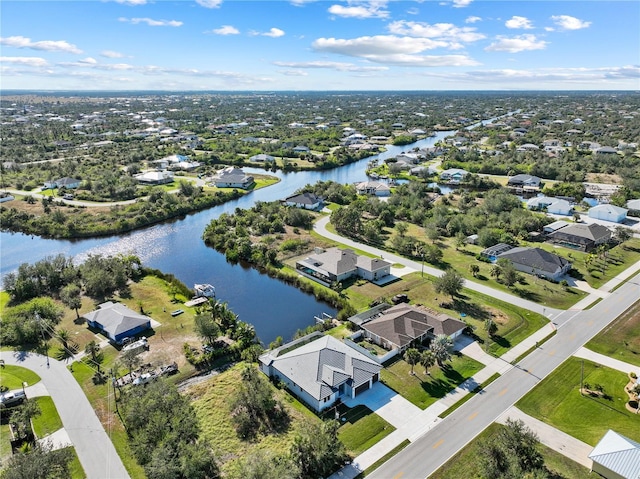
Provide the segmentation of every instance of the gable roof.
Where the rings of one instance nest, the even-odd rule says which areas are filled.
[[[312,193],[307,192],[298,194],[287,197],[284,201],[287,202],[306,205],[313,205],[318,203],[322,201],[322,199],[314,194]]]
[[[588,457],[594,462],[599,464],[622,477],[626,479],[636,479],[640,478],[640,444],[612,430],[608,430],[607,432],[594,448]]]
[[[321,266],[324,271],[338,276],[358,268],[368,271],[375,271],[391,265],[391,263],[378,258],[373,258],[357,255],[352,249],[340,249],[335,247],[327,250],[321,253],[310,256],[306,261],[311,263],[315,266]]]
[[[575,241],[584,244],[599,241],[603,239],[609,239],[611,236],[611,232],[603,225],[594,223],[590,224],[570,224],[560,229],[549,234],[551,238],[570,238]]]
[[[499,259],[505,258],[510,260],[514,263],[532,267],[544,272],[555,273],[571,263],[567,260],[555,254],[551,253],[539,248],[523,247],[517,247],[498,255]]]
[[[330,396],[338,386],[346,381],[352,380],[352,389],[364,383],[381,370],[381,365],[340,341],[330,336],[322,336],[312,341],[282,355],[278,355],[279,351],[286,349],[287,345],[267,353],[260,358],[261,362],[267,363],[287,377],[317,400]]]
[[[627,206],[628,209],[636,210],[640,210],[640,199],[633,199],[628,201],[626,206]]]
[[[508,179],[508,184],[536,184],[536,185],[540,184],[541,180],[539,177],[527,174],[518,174]]]
[[[624,214],[626,215],[628,211],[627,209],[610,204],[601,204],[590,208],[588,211],[589,213],[594,212],[604,212],[607,214],[615,215],[615,216]]]
[[[139,314],[120,303],[114,303],[109,301],[99,305],[99,309],[85,314],[84,317],[90,322],[98,323],[104,331],[108,333],[110,337],[115,338],[119,335],[143,325],[150,325],[150,317]]]

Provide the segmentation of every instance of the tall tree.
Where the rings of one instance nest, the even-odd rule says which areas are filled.
[[[411,375],[414,375],[414,366],[420,362],[421,357],[420,353],[417,349],[413,348],[408,348],[404,353],[404,358],[407,363],[411,366]]]
[[[78,310],[82,307],[81,292],[81,288],[77,285],[72,283],[67,285],[62,289],[60,294],[60,298],[63,304],[69,308],[75,310],[76,314],[76,318],[79,319],[79,315]]]
[[[210,345],[213,344],[220,334],[220,329],[213,317],[212,313],[208,311],[202,311],[204,312],[197,313],[194,320],[194,326],[196,334]]]
[[[454,301],[457,294],[462,290],[464,283],[464,278],[459,273],[452,269],[447,269],[440,277],[435,279],[434,284],[436,292],[446,294],[451,296],[452,301]]]
[[[430,345],[430,349],[433,353],[437,362],[438,366],[443,367],[444,363],[451,360],[451,354],[453,347],[453,342],[450,337],[445,334],[438,334],[432,341]]]
[[[435,354],[431,349],[427,349],[422,352],[420,358],[420,363],[425,369],[425,375],[430,374],[429,369],[436,363],[436,359]]]
[[[316,479],[320,477],[327,477],[343,464],[347,457],[344,445],[337,436],[339,425],[336,421],[326,421],[321,424],[313,423],[308,423],[296,432],[291,449],[292,461],[300,467],[300,479]]]
[[[0,479],[68,479],[71,475],[69,469],[69,464],[73,458],[71,450],[67,448],[54,451],[49,443],[42,444],[38,443],[27,452],[19,452],[10,456],[7,461],[3,464],[4,468],[0,475]]]

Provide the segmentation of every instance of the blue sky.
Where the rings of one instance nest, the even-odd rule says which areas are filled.
[[[0,85],[1,89],[94,90],[555,90],[640,90],[640,1],[628,1],[464,0],[377,1],[304,0],[113,0],[55,1],[3,0],[0,4]]]

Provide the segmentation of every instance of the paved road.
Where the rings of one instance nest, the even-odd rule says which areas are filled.
[[[557,334],[474,397],[442,421],[428,433],[418,439],[367,477],[374,479],[388,479],[392,478],[419,479],[427,477],[435,471],[529,391],[594,336],[632,305],[640,298],[640,278],[635,277],[591,309],[584,311],[567,311],[560,314],[556,319],[558,326]]]
[[[314,231],[323,236],[340,243],[378,256],[382,256],[385,260],[404,265],[417,271],[423,271],[429,275],[438,277],[443,274],[443,271],[397,255],[379,249],[368,245],[357,242],[336,234],[332,233],[325,228],[329,222],[330,217],[326,216],[317,221],[314,225]],[[512,304],[519,306],[544,315],[549,318],[554,318],[559,315],[562,311],[557,309],[542,306],[537,303],[527,300],[521,298],[505,292],[499,291],[479,283],[468,280],[465,280],[465,287],[506,302]]]
[[[23,366],[38,374],[54,402],[65,429],[74,447],[88,479],[126,479],[130,477],[116,451],[110,438],[105,431],[91,405],[77,382],[63,363],[50,358],[48,367],[46,357],[32,353],[15,353],[7,351],[1,351],[0,357],[7,364]]]

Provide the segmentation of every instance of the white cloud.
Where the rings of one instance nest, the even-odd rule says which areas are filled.
[[[95,59],[91,57],[87,57],[87,58],[79,60],[75,62],[62,62],[55,64],[58,66],[64,68],[88,68],[98,70],[111,71],[115,71],[132,70],[135,68],[131,65],[123,63],[111,64],[106,64],[100,63]]]
[[[366,58],[374,62],[397,66],[416,67],[442,67],[447,66],[451,67],[476,66],[480,63],[465,55],[431,55],[427,56],[404,54],[391,54],[389,55],[371,55]]]
[[[233,35],[241,33],[238,29],[230,25],[224,25],[219,28],[215,29],[214,29],[206,33],[213,33],[219,35]]]
[[[453,0],[453,6],[456,8],[462,8],[467,6],[472,3],[473,0]]]
[[[348,18],[356,18],[360,19],[371,18],[388,18],[389,14],[389,11],[384,9],[387,5],[387,1],[377,1],[361,2],[349,1],[347,6],[339,5],[333,5],[327,10],[333,15]]]
[[[525,17],[519,16],[514,16],[505,22],[505,26],[510,29],[533,29],[532,21]]]
[[[109,50],[105,50],[101,52],[101,56],[108,58],[121,58],[125,56],[121,53],[115,51]]]
[[[0,59],[0,63],[7,64],[13,64],[29,66],[34,67],[43,67],[48,65],[48,63],[45,59],[38,57],[8,57],[2,56]]]
[[[307,72],[300,70],[283,70],[279,72],[279,73],[283,75],[290,76],[296,76],[300,77],[301,76],[308,76],[308,72]]]
[[[145,5],[147,2],[147,0],[113,0],[117,3],[133,6]]]
[[[82,53],[82,51],[74,45],[69,43],[66,41],[58,41],[46,40],[33,42],[30,38],[21,36],[12,36],[10,37],[6,37],[0,38],[0,44],[2,45],[19,48],[26,48],[45,51],[55,52],[57,51],[78,54]]]
[[[515,53],[523,51],[538,50],[546,48],[548,42],[542,40],[538,40],[535,35],[529,34],[513,37],[497,36],[495,42],[484,49],[487,51],[505,51],[511,53]]]
[[[216,8],[220,8],[221,4],[222,4],[222,0],[196,0],[196,3],[201,6],[205,8],[209,8],[211,9]]]
[[[278,66],[302,69],[330,69],[338,71],[355,72],[362,72],[385,71],[389,69],[387,67],[379,66],[362,66],[344,62],[317,61],[305,62],[283,62],[277,61],[273,63]]]
[[[465,19],[465,23],[470,23],[472,24],[482,20],[482,18],[477,16],[470,16]]]
[[[474,27],[463,27],[461,28],[449,23],[444,23],[430,24],[422,22],[403,21],[396,21],[389,24],[388,28],[391,33],[399,35],[405,35],[422,38],[430,38],[454,42],[452,46],[458,42],[462,42],[466,43],[473,42],[486,38],[484,34],[478,33]]]
[[[129,18],[121,17],[117,19],[121,22],[124,22],[134,24],[134,25],[142,23],[146,24],[149,26],[160,26],[179,27],[183,25],[183,22],[174,20],[156,20],[149,18]]]
[[[577,30],[587,28],[591,25],[592,22],[584,21],[574,17],[566,15],[559,15],[555,16],[550,17],[558,27],[562,30]],[[552,28],[548,28],[548,30],[552,30]]]
[[[283,30],[276,28],[271,28],[270,30],[266,32],[251,31],[250,30],[249,35],[254,36],[266,36],[270,37],[275,38],[281,37],[285,35],[285,32]]]

